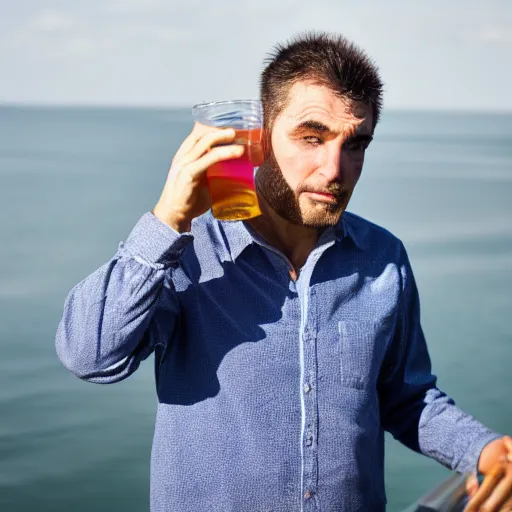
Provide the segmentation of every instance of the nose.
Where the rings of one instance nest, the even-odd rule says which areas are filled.
[[[343,171],[345,167],[345,158],[341,143],[337,141],[330,141],[324,145],[323,159],[320,168],[320,173],[328,183],[335,181],[340,181],[343,175]]]

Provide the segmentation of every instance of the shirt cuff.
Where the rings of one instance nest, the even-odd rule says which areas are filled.
[[[478,472],[478,462],[482,451],[486,445],[495,440],[503,437],[503,435],[492,431],[489,431],[487,434],[480,438],[474,443],[470,447],[467,451],[462,460],[460,466],[465,473],[465,471],[474,472]]]
[[[142,259],[150,264],[158,264],[169,265],[178,261],[187,245],[193,240],[193,236],[191,232],[179,233],[169,226],[161,221],[151,212],[147,212],[141,218],[134,227],[123,245],[124,249],[134,256]]]

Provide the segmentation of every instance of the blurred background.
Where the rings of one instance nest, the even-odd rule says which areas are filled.
[[[151,358],[130,379],[110,387],[83,383],[66,371],[55,355],[54,336],[69,289],[111,257],[141,215],[156,204],[173,155],[192,126],[190,106],[201,101],[258,96],[258,78],[266,55],[275,44],[302,30],[321,29],[345,34],[367,50],[380,67],[386,85],[385,109],[349,209],[391,230],[405,242],[416,274],[422,302],[423,323],[439,385],[463,408],[495,430],[512,435],[512,322],[512,97],[511,93],[512,3],[504,0],[405,2],[319,0],[305,5],[291,0],[260,0],[247,7],[235,1],[93,0],[72,3],[62,0],[0,0],[0,375],[0,511],[148,511],[150,452],[156,408]],[[436,462],[414,453],[387,438],[386,483],[390,512],[400,511],[450,474]]]

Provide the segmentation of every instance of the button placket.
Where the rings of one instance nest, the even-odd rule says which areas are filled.
[[[307,261],[299,276],[298,285],[301,295],[308,294],[308,298],[303,330],[301,336],[303,356],[303,380],[301,384],[301,397],[304,407],[303,420],[306,425],[311,425],[311,435],[306,433],[307,428],[303,431],[302,474],[302,498],[304,506],[304,512],[313,512],[319,510],[318,498],[316,494],[318,483],[318,451],[315,441],[318,428],[318,411],[316,391],[317,365],[316,347],[317,339],[317,319],[316,288],[309,287],[315,264],[321,254],[313,254],[311,261]]]
[[[306,446],[311,447],[313,443],[313,436],[314,438],[311,428],[309,428],[306,432]]]
[[[304,489],[304,503],[307,503],[308,511],[316,510],[316,499],[314,499],[317,487],[318,456],[318,452],[315,440],[318,428],[317,421],[317,398],[316,394],[317,390],[315,385],[317,370],[316,348],[317,338],[316,332],[317,320],[317,307],[315,299],[315,289],[311,289],[307,319],[304,331],[303,344],[305,367],[304,372],[303,393],[306,417],[306,427],[304,433],[303,443],[304,449],[304,471],[303,475]]]

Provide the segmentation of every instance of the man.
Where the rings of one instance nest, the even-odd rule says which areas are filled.
[[[57,351],[64,365],[84,380],[108,384],[128,377],[154,350],[158,407],[152,455],[151,509],[156,512],[209,512],[385,511],[383,455],[385,429],[409,447],[455,470],[492,473],[479,490],[473,482],[473,511],[485,501],[486,510],[499,510],[511,496],[512,480],[509,439],[493,432],[462,411],[437,388],[420,324],[418,293],[407,254],[401,242],[388,231],[345,211],[357,181],[381,111],[382,85],[377,70],[363,52],[343,38],[322,34],[306,34],[276,49],[261,77],[268,155],[255,177],[262,216],[246,221],[219,221],[212,218],[204,171],[215,162],[240,157],[244,147],[233,144],[234,131],[196,125],[174,157],[163,192],[152,213],[145,213],[111,260],[79,284],[69,294],[57,336]]]

